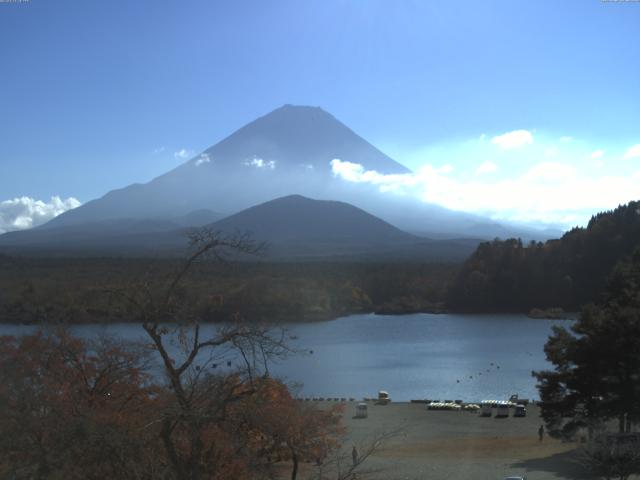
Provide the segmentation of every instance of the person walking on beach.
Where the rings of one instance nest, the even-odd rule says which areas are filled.
[[[538,430],[539,442],[541,442],[543,441],[544,431],[544,426],[542,425],[541,424]]]
[[[355,445],[354,444],[352,451],[353,467],[357,466],[358,462],[358,458],[359,456],[358,451]]]

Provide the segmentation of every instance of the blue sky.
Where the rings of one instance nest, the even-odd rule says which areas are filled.
[[[543,1],[464,1],[308,0],[274,1],[25,0],[0,4],[0,202],[21,197],[47,202],[51,196],[72,197],[84,202],[127,184],[148,181],[216,142],[249,121],[285,103],[320,105],[397,160],[418,172],[433,171],[440,176],[419,182],[423,198],[457,208],[481,211],[498,218],[567,223],[584,222],[585,214],[638,196],[632,181],[640,170],[640,157],[633,149],[640,141],[640,3],[591,0]],[[517,191],[538,172],[537,180],[555,182],[551,205],[530,215],[520,203],[500,209],[500,197],[484,204],[477,199],[507,182]],[[562,189],[571,187],[572,197],[588,188],[617,190],[566,208],[560,200]],[[533,141],[505,149],[492,139],[520,129],[529,133]],[[462,201],[434,191],[430,182],[443,180],[459,196],[468,191]]]

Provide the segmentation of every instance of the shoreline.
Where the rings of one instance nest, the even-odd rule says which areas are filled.
[[[512,417],[512,409],[508,418],[480,417],[478,413],[428,410],[425,405],[405,402],[393,402],[387,405],[368,405],[368,418],[355,419],[355,405],[347,404],[343,417],[351,444],[362,445],[377,432],[388,432],[400,428],[400,434],[386,442],[381,450],[371,457],[366,467],[380,471],[372,478],[379,479],[407,479],[428,478],[432,480],[448,480],[454,478],[472,478],[476,480],[492,480],[517,474],[538,480],[555,480],[561,478],[588,478],[575,462],[577,443],[559,441],[545,436],[541,443],[538,438],[537,430],[541,422],[539,406],[527,406],[527,416],[523,418]],[[323,402],[328,406],[335,403]]]
[[[545,316],[531,316],[527,312],[495,311],[489,312],[485,311],[477,312],[446,310],[410,310],[402,312],[381,311],[374,309],[327,314],[307,315],[303,318],[297,320],[292,316],[285,316],[269,319],[269,321],[255,320],[247,320],[248,324],[267,324],[276,326],[327,322],[356,315],[373,315],[381,317],[398,317],[421,314],[436,315],[483,316],[487,315],[504,316],[510,315],[525,317],[531,319],[561,321],[575,321],[580,313],[576,312],[565,312],[565,316],[561,317]],[[140,322],[134,321],[127,321],[122,319],[104,320],[97,319],[89,321],[41,322],[22,322],[6,318],[0,318],[0,325],[62,327],[67,326],[100,325],[135,324]],[[222,325],[230,323],[223,320],[206,320],[200,321],[200,325]]]

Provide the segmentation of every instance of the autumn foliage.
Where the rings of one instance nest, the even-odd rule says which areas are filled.
[[[312,463],[318,465],[325,461],[328,455],[340,447],[339,439],[345,431],[339,422],[343,412],[342,406],[337,405],[332,408],[321,410],[298,401],[292,397],[287,387],[276,380],[266,378],[261,381],[252,397],[236,411],[238,423],[247,426],[247,438],[252,449],[257,453],[257,457],[269,462],[285,460],[293,464],[292,478],[296,478],[299,462]]]
[[[287,478],[296,478],[299,462],[320,463],[339,446],[341,412],[339,408],[319,410],[295,399],[284,384],[267,376],[249,380],[237,373],[201,376],[188,393],[194,418],[185,419],[173,391],[148,373],[149,348],[103,338],[90,343],[60,332],[53,334],[38,333],[27,337],[0,337],[0,478],[103,479],[194,478],[193,471],[202,479],[235,479],[270,478],[276,472],[288,471]],[[195,442],[201,444],[197,468],[188,470]],[[181,474],[175,471],[170,455],[177,455],[185,470]],[[172,453],[167,447],[163,436],[169,433],[174,449]]]
[[[186,293],[185,280],[194,267],[207,258],[220,263],[229,251],[256,255],[262,247],[243,235],[226,236],[206,228],[190,233],[190,252],[180,267],[168,277],[146,276],[127,287],[106,290],[112,309],[139,323],[149,343],[136,345],[104,337],[87,343],[64,332],[0,338],[0,477],[16,479],[103,479],[231,480],[277,478],[283,463],[291,467],[289,478],[296,479],[300,462],[313,461],[319,465],[340,446],[340,410],[319,411],[295,400],[284,384],[268,376],[268,361],[292,353],[282,338],[261,325],[245,324],[237,313],[231,322],[206,335],[201,327],[202,312]],[[211,358],[226,358],[229,369],[216,370]],[[178,354],[169,347],[178,344]],[[232,358],[239,362],[234,368]]]
[[[39,333],[19,338],[6,337],[0,338],[0,444],[3,474],[12,478],[103,478],[107,475],[123,478],[131,477],[130,472],[147,469],[148,458],[153,452],[144,427],[157,398],[157,388],[149,383],[144,368],[144,356],[133,350],[127,350],[107,338],[89,344],[66,334],[50,335]]]

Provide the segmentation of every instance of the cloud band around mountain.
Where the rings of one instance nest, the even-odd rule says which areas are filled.
[[[498,220],[544,223],[569,227],[585,223],[594,211],[606,210],[640,197],[640,170],[628,176],[587,177],[573,166],[557,162],[540,162],[521,174],[512,177],[487,181],[463,176],[457,178],[449,174],[451,169],[448,165],[438,168],[426,164],[412,174],[387,175],[371,170],[367,170],[360,164],[333,159],[330,163],[333,176],[349,182],[375,185],[381,191],[413,196],[425,202],[438,204],[451,209],[486,215]]]
[[[58,196],[54,196],[47,202],[24,196],[18,198],[2,201],[0,203],[0,234],[12,231],[29,229],[45,223],[57,216],[67,211],[80,206],[81,202],[75,198],[71,197],[63,200]]]

